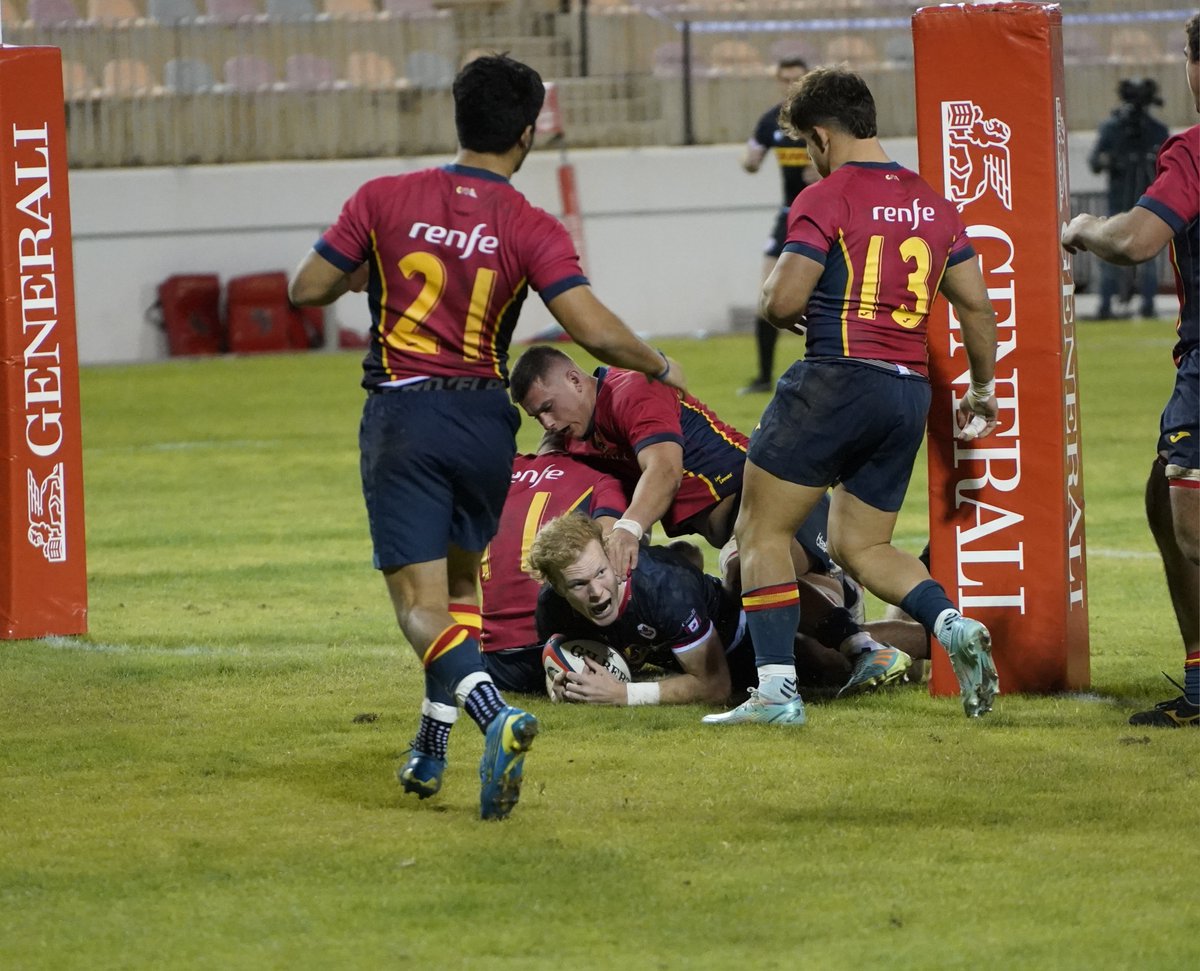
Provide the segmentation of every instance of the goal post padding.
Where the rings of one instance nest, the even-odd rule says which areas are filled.
[[[0,48],[0,142],[4,164],[0,166],[0,265],[3,275],[3,320],[0,332],[0,555],[0,640],[84,633],[88,626],[79,388],[61,51],[53,47]]]
[[[1090,680],[1082,465],[1073,290],[1070,261],[1060,246],[1061,225],[1070,217],[1060,9],[1033,3],[926,6],[913,15],[918,145],[920,174],[958,206],[981,264],[997,319],[999,428],[988,438],[966,443],[954,441],[954,413],[970,382],[960,328],[946,301],[939,298],[929,319],[932,397],[928,444],[932,573],[963,610],[990,627],[1003,692],[1048,693],[1085,687]],[[958,685],[944,652],[936,650],[930,689],[936,694],[957,693]]]

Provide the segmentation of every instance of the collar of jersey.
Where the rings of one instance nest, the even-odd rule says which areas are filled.
[[[485,169],[453,163],[442,166],[443,170],[453,174],[469,176],[508,184],[509,180],[498,174]]]
[[[849,161],[843,164],[848,166],[852,166],[870,169],[898,169],[902,168],[899,162],[892,160],[885,162],[863,161]]]
[[[603,366],[598,368],[592,373],[597,380],[596,395],[596,404],[594,404],[592,415],[586,428],[583,435],[583,440],[588,441],[592,438],[595,432],[595,417],[600,392],[609,369]]]
[[[618,608],[618,617],[622,617],[632,597],[633,585],[633,577],[631,572],[624,582],[624,590],[622,594],[621,602]]]

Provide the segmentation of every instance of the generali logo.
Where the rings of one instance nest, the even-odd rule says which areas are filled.
[[[28,511],[28,541],[36,548],[41,550],[46,560],[52,563],[66,562],[67,556],[64,490],[64,473],[63,462],[58,462],[45,480],[39,483],[31,471],[27,471]]]
[[[987,118],[982,108],[972,101],[960,100],[942,102],[942,140],[944,156],[945,195],[962,212],[966,206],[982,197],[988,191],[992,191],[1007,210],[1012,211],[1011,162],[1009,144],[1012,129],[999,118]]]

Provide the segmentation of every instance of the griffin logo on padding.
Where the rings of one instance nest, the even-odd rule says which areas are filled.
[[[968,204],[977,200],[990,188],[1007,210],[1012,210],[1011,161],[1008,144],[1011,136],[1011,128],[998,118],[985,119],[983,110],[971,100],[942,102],[943,143],[946,196],[961,212]]]
[[[42,550],[46,560],[53,563],[64,562],[66,558],[64,483],[63,463],[59,462],[40,485],[31,471],[27,469],[27,490],[29,527],[27,536],[31,545]]]

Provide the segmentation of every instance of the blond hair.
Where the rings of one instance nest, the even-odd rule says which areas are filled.
[[[559,589],[565,569],[574,563],[593,540],[603,544],[603,534],[599,523],[580,512],[573,512],[556,517],[544,525],[538,532],[530,548],[528,561],[531,570],[538,581],[550,583],[555,589]]]

